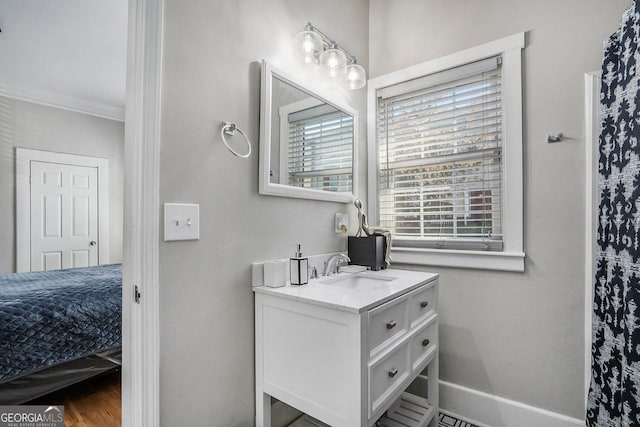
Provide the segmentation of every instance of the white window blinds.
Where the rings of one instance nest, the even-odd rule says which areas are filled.
[[[288,184],[294,186],[329,191],[352,192],[352,159],[354,134],[353,123],[353,117],[327,104],[324,104],[288,114]]]
[[[499,56],[378,90],[376,94],[377,102],[378,180],[378,210],[380,226],[392,230],[396,246],[402,246],[478,250],[502,250],[502,90],[501,62]]]

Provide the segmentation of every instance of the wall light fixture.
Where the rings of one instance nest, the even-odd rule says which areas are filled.
[[[309,21],[303,31],[299,32],[294,38],[296,50],[305,63],[316,63],[321,65],[327,72],[330,77],[338,79],[348,88],[353,90],[361,88],[366,85],[366,71],[361,65],[357,64],[355,56],[338,44],[324,33],[315,27]]]

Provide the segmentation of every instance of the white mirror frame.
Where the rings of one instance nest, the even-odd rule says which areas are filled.
[[[311,90],[295,79],[279,70],[275,69],[263,60],[261,74],[260,140],[259,161],[259,194],[265,195],[335,202],[350,203],[354,202],[358,181],[358,167],[359,119],[357,110],[343,103],[329,100],[327,96],[320,95],[317,90]],[[353,116],[354,125],[353,136],[352,175],[352,193],[342,192],[332,192],[314,189],[298,187],[270,182],[271,148],[272,81],[275,77],[302,91],[307,93]]]

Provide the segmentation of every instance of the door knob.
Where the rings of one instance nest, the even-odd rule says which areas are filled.
[[[92,241],[88,244],[91,246],[95,246],[97,243],[96,241]]]

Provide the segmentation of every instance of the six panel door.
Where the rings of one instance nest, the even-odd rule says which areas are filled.
[[[45,271],[58,269],[93,266],[98,264],[98,201],[97,168],[35,161],[31,161],[31,271]]]

